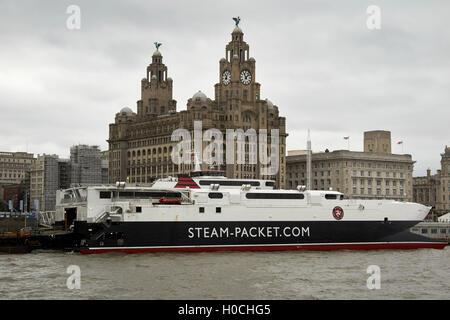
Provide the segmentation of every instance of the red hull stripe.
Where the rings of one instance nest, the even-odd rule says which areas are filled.
[[[194,189],[200,188],[195,182],[192,178],[180,178],[182,177],[178,178],[178,182],[175,187],[176,188],[182,188],[189,187],[193,189],[196,188]]]
[[[320,251],[343,250],[371,250],[394,249],[399,249],[403,250],[408,249],[431,248],[436,249],[442,249],[448,244],[445,242],[383,242],[378,243],[349,243],[327,244],[311,244],[279,245],[261,245],[217,246],[194,246],[172,247],[121,247],[95,248],[81,249],[80,252],[85,254],[89,254],[113,252],[131,253],[150,252],[202,252],[225,251],[275,251],[298,250],[316,250]]]

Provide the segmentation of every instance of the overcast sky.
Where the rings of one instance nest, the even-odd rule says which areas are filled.
[[[342,138],[350,135],[350,150],[363,150],[363,132],[369,130],[391,130],[393,153],[410,153],[416,162],[414,175],[424,175],[428,167],[434,171],[440,167],[440,154],[450,142],[450,52],[449,1],[298,1],[60,1],[0,1],[0,151],[27,151],[37,154],[50,153],[68,157],[70,146],[80,143],[99,145],[102,150],[107,150],[108,126],[122,107],[127,106],[136,111],[136,101],[140,99],[140,82],[151,59],[155,40],[163,44],[160,50],[174,84],[174,95],[178,110],[184,110],[188,99],[199,89],[213,99],[215,85],[219,80],[219,60],[225,55],[225,45],[230,41],[234,23],[231,17],[240,16],[244,39],[250,46],[250,55],[256,59],[256,81],[261,84],[261,97],[270,99],[287,119],[288,149],[305,149],[307,129],[311,130],[313,151],[347,149],[347,141]],[[381,30],[369,30],[365,24],[369,16],[365,11],[369,5],[377,5],[381,10]],[[81,29],[72,31],[67,28],[67,7],[74,4],[81,8]],[[404,140],[403,148],[396,143]]]

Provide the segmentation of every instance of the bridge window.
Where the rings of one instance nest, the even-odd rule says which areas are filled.
[[[326,193],[325,198],[329,200],[334,200],[339,199],[339,195],[337,194],[327,194]]]
[[[99,197],[101,198],[99,199],[111,199],[111,192],[109,191],[100,191]]]
[[[119,198],[134,198],[134,193],[132,192],[119,192]]]
[[[200,180],[199,183],[201,185],[206,185],[217,184],[225,186],[241,186],[245,184],[248,184],[252,186],[260,186],[260,182],[258,181],[241,181],[223,180]]]
[[[247,193],[246,196],[247,199],[304,199],[304,194],[300,193],[284,193],[286,194],[280,193]]]

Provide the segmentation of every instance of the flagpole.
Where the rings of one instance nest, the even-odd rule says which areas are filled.
[[[350,150],[350,136],[347,136],[343,137],[345,141],[346,140],[347,140],[348,148],[349,152]]]
[[[307,190],[311,190],[311,161],[312,155],[311,144],[310,131],[308,128],[307,145]]]

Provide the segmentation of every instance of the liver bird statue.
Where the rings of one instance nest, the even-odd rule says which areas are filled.
[[[236,18],[237,17],[233,17],[234,22],[235,21],[237,27],[240,21],[241,20],[239,16]]]
[[[154,42],[156,49],[157,51],[159,48],[162,44],[163,43]]]

